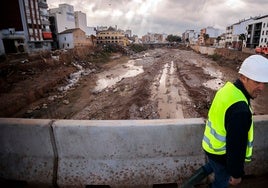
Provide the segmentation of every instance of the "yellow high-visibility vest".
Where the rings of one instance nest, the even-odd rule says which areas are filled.
[[[233,104],[240,101],[244,101],[248,104],[247,100],[243,93],[230,82],[227,82],[216,94],[208,113],[208,119],[206,125],[202,142],[202,146],[205,151],[212,154],[221,155],[226,153],[226,139],[225,120],[225,114],[228,108]],[[252,152],[253,146],[253,122],[252,120],[250,129],[248,133],[248,141],[245,159],[245,161],[251,161]]]

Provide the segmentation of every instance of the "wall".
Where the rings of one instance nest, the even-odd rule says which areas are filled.
[[[253,54],[255,54],[255,53],[254,49],[245,48],[244,47],[242,51],[233,50],[225,48],[205,47],[207,46],[205,46],[191,45],[191,47],[194,51],[199,53],[204,54],[210,55],[217,54],[229,59],[233,60],[237,60],[242,62],[244,59]]]
[[[68,33],[64,34],[59,34],[59,48],[62,49],[73,49],[74,47],[74,40],[73,33]]]
[[[196,45],[192,45],[191,48],[195,51],[202,54],[212,55],[216,52],[215,51],[216,48],[209,47]]]
[[[0,118],[0,178],[13,179],[25,181],[31,184],[35,184],[58,185],[60,187],[84,187],[87,185],[108,185],[112,187],[150,187],[155,184],[180,183],[189,176],[207,160],[201,148],[201,143],[204,127],[204,120],[199,118],[187,119],[145,120],[79,120],[49,120],[27,119],[10,119]],[[268,141],[267,137],[268,127],[268,115],[255,116],[255,132],[254,157],[253,161],[246,166],[246,173],[257,175],[268,172]]]

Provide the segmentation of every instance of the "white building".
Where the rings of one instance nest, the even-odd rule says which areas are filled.
[[[86,36],[85,32],[79,28],[74,28],[76,29],[71,29],[63,31],[64,32],[59,33],[59,48],[62,49],[70,49],[84,47],[89,47],[93,45],[92,42],[92,40]]]
[[[262,25],[261,36],[259,44],[260,47],[268,47],[268,16],[267,16],[263,18],[262,19]]]
[[[53,16],[55,19],[55,28],[57,33],[60,33],[68,29],[73,29],[76,27],[75,24],[74,8],[72,5],[66,4],[59,4],[59,6],[58,8],[54,8],[49,10],[50,16]]]
[[[75,20],[75,27],[78,28],[79,28],[85,32],[87,31],[87,23],[86,14],[80,11],[76,11],[74,12]]]
[[[96,31],[97,31],[96,27],[87,27],[86,30],[86,35],[89,36],[93,35],[96,36]]]
[[[198,32],[196,32],[193,30],[187,30],[182,34],[182,38],[183,42],[190,44],[197,44],[198,40]]]
[[[101,31],[108,30],[109,27],[107,26],[97,26],[97,31]],[[117,28],[116,27],[116,29],[117,29]]]
[[[249,19],[245,19],[240,21],[239,22],[226,27],[226,42],[227,46],[233,46],[237,43],[239,42],[239,37],[241,34],[245,34],[246,37],[247,28],[246,30],[248,23],[250,23],[252,20],[252,18]],[[243,46],[246,46],[246,41],[247,40],[243,41]]]
[[[247,39],[246,44],[248,48],[263,47],[267,47],[268,45],[268,15],[266,15],[264,16],[256,17],[251,20],[247,27]]]

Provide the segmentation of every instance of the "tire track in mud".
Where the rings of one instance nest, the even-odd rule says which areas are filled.
[[[163,119],[171,119],[184,118],[184,117],[181,104],[182,98],[178,91],[180,91],[179,86],[181,87],[181,86],[180,82],[175,73],[176,73],[176,68],[174,62],[175,61],[170,61],[166,63],[165,63],[162,70],[160,74],[156,76],[153,86],[151,88],[152,95],[151,100],[156,100],[158,104],[158,112],[160,117],[158,118]]]

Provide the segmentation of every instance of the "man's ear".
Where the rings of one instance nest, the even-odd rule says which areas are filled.
[[[248,79],[247,77],[241,74],[240,73],[239,79],[243,82],[241,83],[245,83]]]

